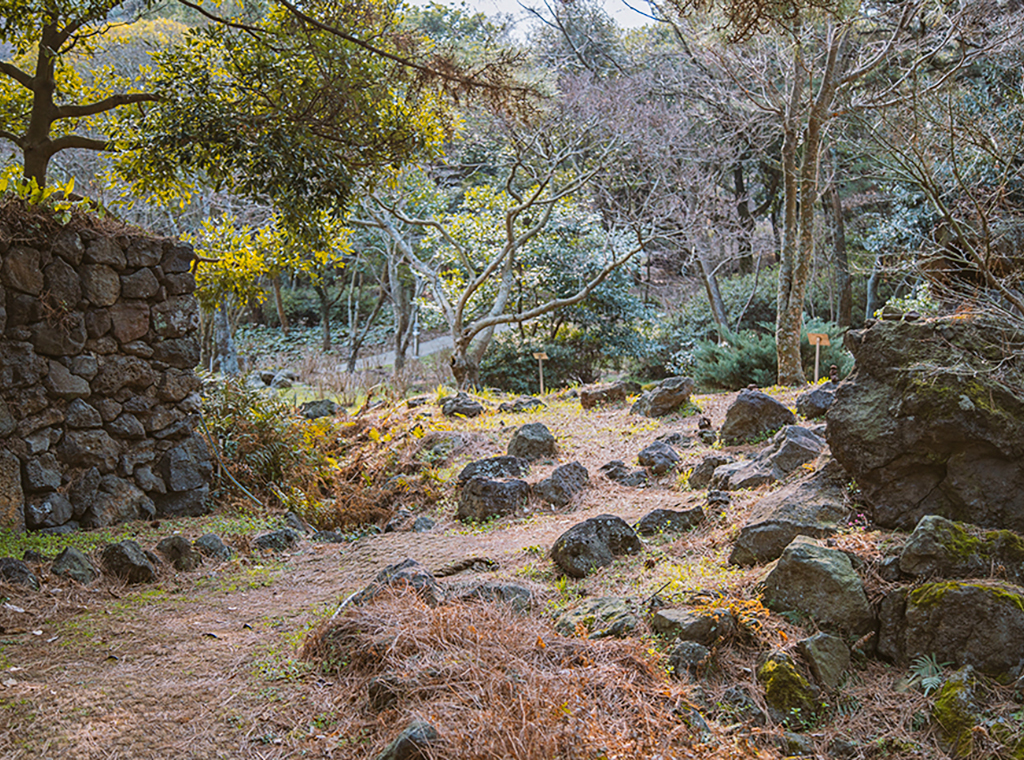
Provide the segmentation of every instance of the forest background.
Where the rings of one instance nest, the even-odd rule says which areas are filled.
[[[884,312],[926,314],[983,308],[1021,319],[1022,60],[1019,3],[912,2],[786,6],[682,2],[650,5],[651,24],[627,31],[594,2],[551,4],[528,10],[529,28],[439,3],[416,9],[384,0],[332,3],[73,0],[1,2],[0,135],[4,149],[4,191],[49,204],[83,204],[163,234],[183,236],[196,246],[206,368],[238,372],[234,339],[241,328],[248,350],[325,353],[353,372],[360,350],[394,349],[394,378],[402,378],[422,336],[449,334],[456,382],[522,392],[537,390],[535,352],[548,354],[548,386],[596,381],[609,368],[644,380],[689,373],[706,390],[804,382],[814,370],[807,332],[831,336],[823,362],[849,372],[841,334]]]

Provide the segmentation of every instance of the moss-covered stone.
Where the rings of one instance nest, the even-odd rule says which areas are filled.
[[[931,515],[922,518],[903,548],[899,562],[901,571],[912,576],[939,576],[949,578],[982,577],[990,574],[993,568],[1000,568],[1007,579],[1019,585],[1024,585],[1024,538],[1011,530],[980,531],[962,523],[958,523],[939,516]]]
[[[758,669],[757,676],[765,691],[765,700],[776,719],[792,722],[797,717],[802,724],[811,719],[817,710],[816,691],[807,678],[800,674],[792,660],[784,654],[776,653],[769,657],[765,663]]]
[[[934,703],[933,716],[940,729],[943,741],[947,746],[951,754],[956,757],[969,757],[973,750],[973,730],[981,720],[974,696],[976,683],[973,668],[969,665],[955,672],[943,685]]]

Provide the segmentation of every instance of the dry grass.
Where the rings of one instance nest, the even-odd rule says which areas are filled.
[[[687,721],[693,710],[686,687],[665,677],[658,660],[637,641],[597,642],[560,637],[544,621],[523,617],[510,624],[508,609],[488,604],[448,604],[431,610],[413,593],[391,595],[323,625],[307,639],[302,654],[339,679],[336,687],[346,700],[351,723],[340,730],[367,738],[367,746],[339,757],[372,757],[393,737],[394,729],[416,718],[426,719],[437,728],[441,740],[428,754],[438,760],[515,760],[671,758],[752,758],[760,754],[724,737],[698,731]],[[397,700],[378,713],[368,702],[368,685],[380,676],[389,677]]]

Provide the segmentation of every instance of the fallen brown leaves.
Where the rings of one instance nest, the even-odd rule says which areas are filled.
[[[592,641],[560,637],[544,620],[513,616],[507,607],[487,604],[447,604],[431,610],[413,593],[385,596],[366,607],[352,609],[309,635],[302,655],[338,678],[338,697],[348,700],[348,724],[340,727],[341,734],[367,736],[368,744],[338,757],[373,757],[403,725],[417,718],[429,721],[438,731],[442,740],[430,749],[431,759],[552,760],[556,758],[704,758],[708,760],[760,757],[757,751],[702,727],[688,699],[686,686],[667,677],[656,658],[637,641]],[[385,679],[393,696],[389,704],[372,706],[368,694],[374,679]]]

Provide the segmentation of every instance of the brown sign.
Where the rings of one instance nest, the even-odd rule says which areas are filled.
[[[830,342],[828,334],[822,333],[808,333],[808,337],[810,345],[816,345],[829,346]]]
[[[550,357],[544,352],[533,353],[533,358],[540,360],[546,360]]]

